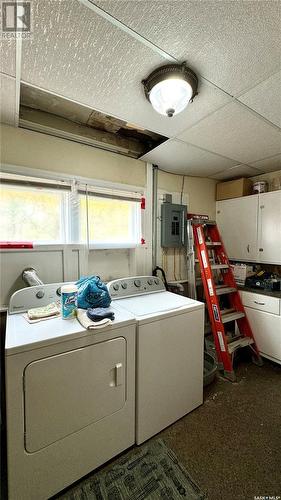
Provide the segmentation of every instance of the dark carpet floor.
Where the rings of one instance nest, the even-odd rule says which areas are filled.
[[[264,360],[264,366],[260,368],[252,364],[241,361],[236,371],[238,383],[232,383],[219,378],[204,390],[204,404],[156,436],[153,440],[160,438],[173,450],[181,463],[207,495],[208,500],[252,500],[256,498],[281,500],[281,366]],[[98,469],[102,471],[114,464],[115,460]],[[132,447],[128,453],[134,454],[136,447]]]
[[[265,361],[264,366],[260,368],[252,364],[241,363],[236,371],[238,382],[233,384],[219,378],[211,385],[205,389],[204,404],[200,407],[158,435],[176,454],[181,462],[195,479],[202,489],[207,490],[208,500],[254,500],[254,496],[281,496],[281,366]]]

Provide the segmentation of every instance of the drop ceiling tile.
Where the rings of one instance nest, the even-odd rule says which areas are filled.
[[[175,118],[179,120],[178,121],[177,129],[181,126],[181,131],[185,130],[200,121],[208,115],[224,106],[232,100],[228,95],[211,85],[204,82],[201,82],[198,89],[198,96],[195,97],[193,103],[189,104],[186,111],[181,113],[177,116],[172,118],[171,123]],[[176,131],[173,135],[168,136],[173,137],[178,134]]]
[[[281,71],[280,71],[259,84],[248,92],[239,97],[239,100],[248,106],[253,109],[273,123],[281,128]]]
[[[263,173],[276,171],[281,169],[281,154],[280,154],[261,160],[257,161],[251,164],[254,167],[258,169]]]
[[[157,165],[164,170],[175,173],[180,174],[196,176],[209,176],[214,173],[236,164],[231,160],[223,158],[217,155],[207,152],[178,140],[170,139],[143,156],[143,157],[140,159]]]
[[[251,163],[261,158],[272,156],[281,152],[281,135],[280,131],[263,120],[239,103],[232,102],[203,120],[191,128],[179,135],[178,138],[187,142],[224,156],[237,160],[236,163]]]
[[[211,178],[219,180],[229,180],[241,177],[249,177],[253,176],[258,175],[262,172],[254,168],[250,167],[246,165],[237,165],[228,169],[213,175],[211,175]]]
[[[11,76],[15,76],[16,72],[16,43],[15,39],[3,39],[3,37],[0,41],[0,72],[4,73]]]
[[[163,64],[166,60],[89,9],[75,0],[57,3],[56,13],[51,9],[49,0],[37,0],[34,9],[34,34],[32,40],[23,40],[22,80],[95,109],[166,136],[171,137],[226,103],[228,98],[224,93],[205,84],[200,88],[200,96],[183,112],[172,119],[159,115],[145,98],[141,81],[156,67]]]
[[[210,1],[178,0],[179,1],[155,0],[132,1],[128,0],[95,0],[95,3],[165,51],[180,60],[187,60],[191,66],[203,76],[233,95],[247,89],[280,69],[281,21],[281,4],[277,1],[247,1],[243,0],[227,1],[214,0]]]
[[[1,83],[0,88],[1,86],[1,107],[0,105],[1,113],[1,122],[10,125],[15,126],[16,102],[16,83],[15,78],[1,74],[0,75]]]

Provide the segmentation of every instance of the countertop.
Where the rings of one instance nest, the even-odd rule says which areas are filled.
[[[256,288],[249,287],[245,286],[238,286],[238,289],[246,292],[257,293],[255,294],[265,295],[278,298],[281,299],[281,291],[275,291],[267,290]]]

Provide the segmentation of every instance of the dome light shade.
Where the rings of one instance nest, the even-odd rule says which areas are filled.
[[[184,110],[190,101],[197,95],[198,79],[194,72],[188,68],[185,63],[181,64],[172,64],[163,66],[153,71],[143,83],[146,97],[151,103],[154,109],[159,113],[166,116],[171,117],[179,113]]]

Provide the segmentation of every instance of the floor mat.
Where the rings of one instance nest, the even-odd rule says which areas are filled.
[[[206,497],[189,475],[185,469],[179,462],[172,450],[168,448],[162,440],[158,439],[151,442],[135,452],[124,455],[104,470],[92,474],[80,482],[63,494],[56,497],[61,500],[140,500],[149,499],[174,500],[178,499],[195,500],[205,499]]]

